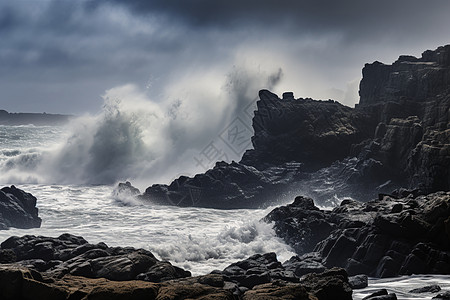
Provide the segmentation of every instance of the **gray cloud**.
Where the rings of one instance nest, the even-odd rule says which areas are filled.
[[[1,107],[11,111],[40,111],[77,113],[100,109],[104,90],[131,82],[144,88],[152,77],[152,88],[148,92],[157,98],[186,76],[198,76],[212,69],[225,75],[236,65],[246,65],[250,68],[273,70],[281,67],[285,75],[278,88],[295,90],[297,96],[324,98],[336,96],[350,105],[356,101],[351,95],[364,63],[376,60],[392,61],[400,54],[417,54],[426,49],[431,49],[448,42],[447,30],[450,26],[450,20],[446,15],[450,8],[450,2],[443,0],[428,2],[416,0],[408,1],[363,1],[359,0],[341,1],[234,1],[186,0],[182,1],[106,0],[71,1],[67,0],[44,0],[40,1],[11,1],[0,4],[0,101]]]

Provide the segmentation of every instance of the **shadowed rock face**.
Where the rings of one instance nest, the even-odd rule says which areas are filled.
[[[105,243],[90,244],[81,237],[68,234],[64,234],[57,238],[28,235],[21,237],[14,236],[1,243],[0,254],[0,263],[16,263],[44,272],[54,277],[60,278],[67,274],[95,278],[103,278],[120,281],[137,279],[157,282],[191,276],[189,272],[165,262],[157,260],[151,252],[143,249],[136,249],[129,247],[108,247]]]
[[[301,263],[292,261],[283,264],[278,261],[275,253],[257,254],[229,266],[222,271],[214,271],[210,274],[190,278],[189,272],[173,266],[168,262],[160,262],[149,251],[127,247],[108,247],[104,243],[90,244],[81,237],[68,234],[64,234],[57,238],[34,236],[12,237],[2,243],[0,251],[0,299],[187,299],[279,299],[322,300],[335,299],[350,300],[352,292],[347,274],[344,269],[309,269],[316,274],[301,276],[310,272],[300,272]]]
[[[261,90],[259,94],[260,99],[257,103],[257,108],[253,120],[254,135],[251,140],[255,149],[246,152],[241,162],[252,165],[259,169],[263,169],[267,166],[278,165],[292,161],[303,162],[303,171],[314,171],[328,166],[333,162],[344,158],[350,154],[352,144],[357,144],[363,141],[368,135],[373,133],[376,124],[368,123],[369,117],[361,113],[354,113],[352,108],[343,105],[335,101],[317,101],[310,99],[281,99],[276,95],[266,90]]]
[[[450,192],[438,192],[424,196],[417,196],[411,193],[399,198],[393,195],[382,195],[379,200],[363,203],[352,200],[344,200],[341,205],[330,211],[323,211],[314,206],[312,199],[298,196],[292,204],[276,208],[263,219],[268,222],[273,222],[277,234],[293,247],[298,254],[303,256],[297,259],[291,258],[293,264],[309,262],[310,266],[320,269],[320,264],[326,267],[344,267],[350,275],[363,274],[379,277],[388,277],[406,274],[450,274]]]
[[[421,102],[434,99],[438,95],[449,94],[450,80],[450,45],[440,47],[433,51],[428,50],[423,53],[421,58],[417,58],[412,56],[400,56],[398,60],[391,65],[386,65],[376,61],[372,64],[366,64],[363,70],[363,77],[360,86],[360,105],[367,105],[376,104],[380,102],[398,101],[405,100]]]
[[[31,194],[18,189],[14,186],[9,187],[5,187],[0,190],[0,229],[6,229],[10,227],[23,228],[31,228],[40,227],[41,223],[41,219],[38,216],[38,210],[36,207],[36,203],[37,199]]]
[[[388,193],[395,189],[402,187],[413,189],[418,188],[424,193],[450,189],[450,45],[431,51],[425,51],[421,58],[402,56],[390,66],[377,62],[365,65],[360,88],[360,103],[354,109],[332,101],[318,101],[310,99],[295,99],[291,93],[285,93],[282,99],[267,90],[260,91],[253,122],[254,135],[252,141],[254,149],[246,151],[239,163],[219,163],[211,170],[192,178],[180,177],[169,185],[155,185],[148,188],[141,198],[146,200],[164,204],[203,206],[222,208],[259,207],[275,203],[280,194],[298,191],[314,198],[319,204],[329,204],[334,196],[341,197],[349,196],[362,201],[373,199],[379,193]],[[274,180],[268,175],[277,173]],[[193,190],[198,197],[193,197]]]

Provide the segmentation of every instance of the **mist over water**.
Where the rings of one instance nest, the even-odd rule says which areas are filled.
[[[262,88],[271,88],[278,83],[282,75],[281,69],[268,73],[235,68],[220,80],[201,77],[186,78],[168,88],[162,99],[150,99],[145,91],[134,85],[130,84],[114,88],[105,92],[103,110],[95,115],[86,115],[78,117],[64,128],[50,128],[46,129],[29,126],[4,129],[4,132],[14,131],[17,137],[9,136],[2,145],[2,152],[0,158],[0,183],[15,183],[110,184],[128,179],[142,188],[154,183],[167,183],[181,174],[190,175],[204,171],[216,162],[212,160],[200,165],[195,159],[208,144],[214,143],[224,155],[216,160],[239,160],[245,149],[235,151],[221,141],[219,136],[227,126],[237,119],[249,129],[246,138],[248,140],[247,147],[251,147],[251,115],[256,105],[258,90]],[[27,139],[33,139],[34,135],[44,140],[27,148]],[[47,140],[42,130],[52,131],[52,137]]]

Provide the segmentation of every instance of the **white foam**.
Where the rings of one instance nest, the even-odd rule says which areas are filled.
[[[27,234],[54,236],[67,232],[82,236],[92,243],[105,242],[111,246],[129,246],[148,249],[161,259],[169,260],[175,264],[190,270],[195,274],[204,274],[216,269],[222,269],[233,262],[246,258],[256,253],[276,252],[280,261],[288,259],[294,254],[289,246],[285,245],[282,240],[275,236],[271,225],[258,221],[269,211],[265,210],[222,210],[199,208],[187,208],[143,205],[145,206],[121,205],[111,196],[112,186],[100,186],[34,185],[30,184],[16,186],[34,194],[38,199],[39,214],[43,220],[42,227],[28,230],[12,228],[6,231],[0,231],[0,241],[12,235],[21,236]]]

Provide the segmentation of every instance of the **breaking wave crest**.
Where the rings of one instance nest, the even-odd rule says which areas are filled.
[[[255,74],[244,70],[234,71],[217,86],[209,86],[205,79],[196,82],[193,78],[185,79],[166,94],[160,102],[150,99],[146,93],[134,85],[126,85],[108,90],[104,96],[104,107],[98,115],[87,115],[74,119],[58,134],[59,140],[53,140],[50,136],[52,128],[47,126],[48,136],[43,135],[38,143],[40,147],[25,147],[19,142],[30,138],[20,136],[26,132],[38,136],[43,134],[43,129],[35,126],[14,127],[15,134],[11,134],[5,129],[5,137],[0,134],[3,146],[0,153],[0,181],[6,183],[112,184],[116,182],[130,179],[139,186],[146,186],[150,183],[167,182],[173,179],[173,174],[197,173],[206,170],[193,159],[202,149],[215,139],[231,121],[255,100],[254,96],[261,87],[271,87],[278,82],[281,71],[270,74]],[[229,151],[228,160],[238,160],[241,156]],[[188,88],[189,92],[184,91],[183,87]],[[139,179],[146,180],[139,183]]]

